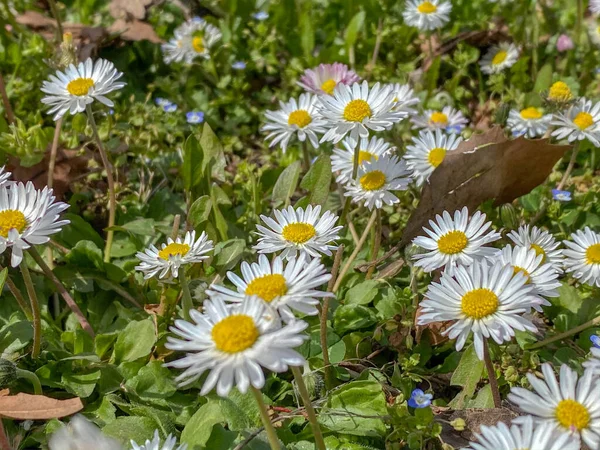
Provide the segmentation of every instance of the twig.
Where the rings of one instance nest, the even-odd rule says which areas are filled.
[[[19,289],[7,273],[6,284],[10,291],[23,311],[27,318],[30,322],[33,318],[32,312],[23,295]],[[2,266],[0,266],[0,270],[4,270]]]
[[[173,227],[172,225],[171,239],[176,240],[177,236],[178,237],[181,220],[181,216],[182,215],[178,214],[174,217]]]
[[[58,145],[63,121],[62,117],[56,121],[55,130],[51,150],[48,171],[48,175],[47,184],[49,188],[53,188],[54,174],[55,166],[56,162]]]
[[[8,97],[4,80],[2,75],[0,72],[0,93],[7,118],[9,124],[15,124],[15,117]]]
[[[599,316],[579,326],[567,331],[543,340],[539,342],[527,347],[527,350],[531,350],[535,349],[540,348],[551,343],[561,340],[579,333],[589,328],[600,324],[600,316]]]
[[[359,237],[356,231],[356,229],[352,221],[348,218],[347,224],[353,239],[355,246],[358,242],[359,240]]]

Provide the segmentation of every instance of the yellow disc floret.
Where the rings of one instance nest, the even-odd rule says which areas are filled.
[[[530,248],[534,250],[537,256],[542,255],[543,255],[543,257],[541,263],[545,263],[545,262],[547,258],[545,250],[540,246],[536,244],[532,244],[531,243]]]
[[[6,210],[0,211],[0,235],[7,239],[8,234],[11,229],[15,229],[21,234],[27,225],[27,221],[23,213],[18,210],[14,210],[8,209]]]
[[[550,88],[548,96],[549,100],[557,102],[566,102],[570,101],[573,97],[572,91],[567,84],[562,81],[556,81]]]
[[[72,95],[78,96],[82,96],[87,95],[90,89],[94,86],[94,81],[90,78],[77,78],[77,79],[70,81],[67,86],[67,91]]]
[[[170,257],[178,255],[183,256],[189,252],[190,248],[189,244],[174,243],[170,243],[166,247],[159,251],[158,256],[165,260],[169,260]]]
[[[374,161],[378,161],[378,156],[371,153],[367,151],[360,150],[359,153],[358,161],[359,165],[361,165],[366,162]]]
[[[371,117],[372,113],[371,109],[368,103],[364,100],[360,99],[356,99],[349,102],[346,106],[344,110],[343,116],[345,120],[352,122],[361,122],[365,119]]]
[[[378,170],[373,171],[369,172],[362,176],[359,181],[363,189],[368,191],[372,191],[380,189],[385,185],[386,181],[386,177],[384,173]]]
[[[464,232],[458,230],[454,230],[447,233],[440,237],[437,243],[440,252],[446,254],[450,254],[450,255],[459,253],[467,247],[468,243],[468,239]]]
[[[295,223],[292,223],[285,226],[282,231],[282,235],[284,239],[290,242],[297,244],[301,244],[305,243],[316,235],[316,231],[313,225],[306,223],[299,222]]]
[[[203,53],[205,50],[203,39],[201,36],[195,36],[192,40],[192,46],[194,50],[198,53]]]
[[[431,14],[436,12],[437,10],[437,6],[431,2],[429,1],[423,1],[417,8],[418,12],[422,14]]]
[[[448,123],[448,119],[447,115],[441,112],[433,112],[429,118],[430,122],[437,125],[441,125],[446,126]]]
[[[479,288],[468,292],[461,298],[461,310],[467,317],[478,320],[493,314],[498,310],[499,302],[497,295],[489,289],[485,288]]]
[[[540,119],[543,115],[541,110],[537,108],[533,107],[528,107],[528,108],[521,110],[520,114],[523,119],[528,120],[533,120]]]
[[[434,148],[429,152],[428,157],[428,161],[432,166],[437,168],[443,161],[445,157],[446,153],[446,149],[442,148]]]
[[[580,431],[588,427],[590,422],[590,416],[589,412],[585,406],[574,400],[569,399],[560,401],[555,410],[555,415],[558,422],[565,428],[569,430],[573,428]]]
[[[586,112],[582,111],[577,114],[573,120],[574,123],[579,129],[584,130],[594,125],[594,121],[592,115]]]
[[[586,253],[586,260],[587,264],[600,264],[600,243],[599,243],[591,245],[587,248]]]
[[[305,110],[297,110],[290,113],[288,120],[288,125],[295,125],[301,128],[304,128],[312,122],[312,119],[309,113]]]
[[[223,352],[232,354],[241,352],[253,346],[258,339],[260,335],[259,331],[254,321],[250,316],[240,314],[229,316],[214,325],[211,334],[214,342],[217,349]]]
[[[332,95],[337,84],[336,80],[331,79],[327,79],[321,86],[321,90],[325,92],[329,95]]]
[[[285,295],[288,290],[285,277],[280,274],[269,274],[256,278],[249,283],[244,293],[251,296],[256,295],[267,302],[271,302],[277,297]]]
[[[513,266],[514,274],[517,275],[518,273],[522,273],[526,278],[526,284],[529,284],[531,280],[531,276],[529,272],[525,269],[521,267],[517,266]]]
[[[503,50],[499,50],[494,56],[492,60],[492,65],[499,65],[503,63],[506,59],[508,55],[507,51]]]

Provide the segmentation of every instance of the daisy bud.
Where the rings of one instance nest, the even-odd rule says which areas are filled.
[[[500,208],[500,215],[502,222],[505,227],[510,229],[514,229],[518,227],[519,223],[516,211],[513,205],[509,203],[503,204]]]

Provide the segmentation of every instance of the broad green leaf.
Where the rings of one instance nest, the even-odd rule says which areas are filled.
[[[154,236],[156,233],[154,225],[154,220],[145,218],[139,218],[121,226],[125,230],[130,232],[134,234],[145,236]]]
[[[372,302],[376,296],[378,292],[378,285],[379,283],[375,280],[367,280],[355,286],[354,286],[346,292],[345,299],[345,304],[349,305],[351,304],[366,305]]]
[[[101,371],[98,369],[81,373],[76,373],[66,372],[62,374],[62,378],[61,380],[67,391],[81,398],[86,398],[92,395],[97,383],[101,376]]]
[[[1,293],[4,288],[4,286],[8,276],[8,268],[6,267],[0,271],[0,291]]]
[[[129,446],[131,440],[135,441],[138,444],[143,445],[146,440],[152,439],[157,425],[155,421],[147,417],[131,416],[120,416],[115,420],[107,424],[102,430],[106,435],[112,437]]]
[[[369,308],[361,305],[342,305],[335,310],[334,317],[334,329],[339,335],[343,335],[349,331],[365,328],[377,323],[377,318],[373,308]]]
[[[315,42],[313,23],[311,15],[311,8],[304,8],[300,18],[300,28],[301,44],[304,55],[305,58],[310,59],[314,48]]]
[[[65,260],[70,264],[78,268],[88,268],[103,269],[104,262],[103,261],[102,252],[95,243],[91,241],[84,240],[77,243],[75,247],[66,255]]]
[[[475,351],[474,345],[470,345],[464,352],[457,368],[453,373],[450,384],[456,386],[460,386],[464,389],[450,402],[449,406],[458,409],[463,409],[467,400],[473,397],[477,386],[482,376],[484,368],[484,362],[479,359]]]
[[[227,419],[223,413],[218,402],[211,401],[201,406],[198,410],[187,423],[184,428],[181,435],[181,443],[186,444],[193,449],[196,446],[204,447],[208,441],[212,433],[213,427],[217,424],[226,423]]]
[[[202,153],[202,173],[206,175],[209,179],[212,177],[222,181],[224,178],[224,171],[226,163],[221,142],[219,140],[208,123],[204,123],[203,128],[202,135],[199,142]]]
[[[360,11],[352,18],[347,27],[344,34],[344,38],[346,47],[350,47],[355,44],[359,33],[363,27],[366,15],[365,11]]]
[[[104,239],[95,231],[93,227],[80,216],[76,214],[64,213],[63,218],[70,221],[70,223],[64,227],[58,236],[60,241],[65,243],[70,248],[74,247],[79,241],[85,240],[89,240],[94,242],[98,248],[104,248]]]
[[[184,145],[184,160],[181,169],[181,174],[183,181],[185,190],[189,191],[203,180],[203,158],[202,149],[198,140],[194,135],[190,135],[187,139]]]
[[[468,403],[468,408],[494,408],[494,404],[491,386],[488,384],[483,387],[483,388],[479,390],[476,397]]]
[[[426,81],[426,85],[428,92],[432,92],[436,89],[440,72],[441,62],[441,56],[436,56],[433,60],[430,67],[425,74]]]
[[[554,73],[554,69],[552,64],[548,63],[543,66],[539,71],[537,77],[535,81],[534,90],[535,93],[539,93],[545,91],[549,89],[552,83],[553,73]]]
[[[561,283],[563,284],[558,288],[559,298],[552,298],[551,300],[553,304],[557,304],[571,312],[576,314],[579,310],[583,304],[583,300],[580,296],[576,288],[565,283]]]
[[[130,322],[119,335],[115,344],[115,348],[114,355],[116,363],[134,361],[145,356],[149,355],[156,341],[156,336],[153,322],[149,319],[145,320]]]
[[[0,330],[0,353],[7,355],[18,351],[26,347],[33,338],[33,327],[29,321],[22,321],[13,323],[6,326]]]
[[[227,241],[218,243],[215,247],[214,254],[215,257],[213,263],[217,267],[221,270],[227,270],[233,268],[241,258],[246,246],[244,239],[232,239]]]
[[[137,375],[126,382],[126,387],[142,399],[148,402],[152,402],[156,400],[162,400],[161,404],[169,397],[174,394],[177,390],[172,373],[165,367],[161,361],[150,361],[146,366],[141,369]]]
[[[317,205],[323,205],[326,201],[329,194],[332,175],[331,162],[330,158],[327,154],[323,153],[317,159],[306,174],[302,180],[300,186],[309,191],[308,199],[310,204]]]
[[[210,217],[212,207],[212,203],[211,199],[208,195],[204,195],[195,200],[190,208],[189,215],[189,220],[192,226],[196,227],[202,223],[207,221]]]
[[[277,180],[273,189],[272,199],[276,207],[277,205],[283,204],[287,205],[290,199],[293,195],[298,185],[298,181],[301,173],[301,161],[296,161],[286,167]]]

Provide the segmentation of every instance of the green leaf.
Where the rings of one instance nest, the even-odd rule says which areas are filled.
[[[147,439],[152,439],[157,425],[155,421],[147,417],[131,416],[121,416],[106,425],[102,430],[106,435],[117,439],[123,443],[129,446],[132,439],[134,441],[141,446]]]
[[[8,276],[8,268],[6,267],[0,271],[0,291],[1,293],[4,288],[4,286]]]
[[[153,219],[139,218],[121,226],[122,229],[137,235],[148,236],[155,236],[156,232]]]
[[[204,123],[203,128],[202,135],[199,142],[203,156],[202,163],[202,171],[210,180],[210,176],[219,180],[224,181],[225,175],[224,177],[226,162],[221,143],[208,123]]]
[[[371,436],[378,437],[387,435],[387,428],[382,418],[388,414],[387,409],[386,399],[380,384],[372,379],[362,381],[354,381],[346,384],[333,391],[318,415],[318,420],[320,424],[335,432],[361,436]],[[380,418],[365,418],[359,416],[383,416]]]
[[[332,175],[331,162],[330,158],[327,154],[323,153],[317,159],[306,174],[302,180],[300,186],[309,191],[308,199],[310,204],[317,205],[323,205],[326,201],[329,194]]]
[[[137,375],[126,382],[126,387],[137,394],[140,398],[149,402],[160,400],[166,405],[165,399],[173,395],[177,390],[173,377],[169,369],[165,367],[161,361],[151,361],[146,366],[141,369]]]
[[[491,386],[488,384],[478,391],[476,399],[471,400],[468,404],[468,408],[494,408],[494,404]]]
[[[21,321],[19,322],[13,323],[6,326],[0,330],[0,352],[7,355],[18,351],[26,347],[33,338],[33,327],[29,321]]]
[[[533,89],[536,94],[549,89],[552,83],[553,74],[554,72],[554,68],[552,64],[548,63],[543,66],[538,73],[538,75],[535,81],[534,89]]]
[[[217,267],[221,270],[229,270],[235,266],[241,258],[246,247],[246,242],[242,239],[232,239],[227,241],[218,243],[215,247],[214,254],[215,257],[213,263]]]
[[[339,335],[343,335],[349,331],[365,328],[377,323],[377,318],[372,308],[370,308],[360,305],[342,305],[335,310],[334,317],[334,328]]]
[[[365,11],[360,11],[352,18],[345,31],[344,36],[346,47],[350,47],[355,45],[358,35],[358,33],[362,30],[364,23],[366,15]]]
[[[200,197],[194,201],[190,208],[188,217],[191,224],[194,228],[205,222],[209,220],[212,207],[212,202],[210,197],[206,195]]]
[[[80,216],[76,214],[67,213],[62,216],[71,222],[66,226],[65,226],[59,234],[60,241],[66,244],[70,248],[74,247],[79,241],[85,240],[89,240],[94,242],[98,248],[104,248],[104,239],[95,231],[93,227]]]
[[[315,41],[313,25],[313,21],[311,15],[311,8],[304,8],[300,18],[300,28],[301,44],[302,48],[305,58],[310,59],[315,45]]]
[[[203,180],[203,160],[202,149],[198,140],[194,135],[190,135],[184,145],[184,160],[181,169],[181,174],[183,181],[185,190],[189,191]]]
[[[84,240],[77,243],[75,247],[66,255],[65,260],[70,264],[78,268],[88,268],[103,269],[104,264],[102,254],[102,252],[95,243],[91,241]]]
[[[351,304],[366,305],[371,303],[376,296],[378,292],[378,285],[379,283],[375,280],[367,280],[355,286],[348,290],[345,296],[345,304]]]
[[[153,322],[149,319],[145,320],[130,322],[119,335],[115,344],[114,358],[117,363],[123,362],[134,361],[145,356],[149,355],[156,341],[156,336]]]
[[[426,85],[428,92],[432,92],[436,89],[440,72],[441,62],[441,56],[437,56],[432,62],[431,66],[430,66],[425,75],[426,81],[425,85]]]
[[[552,303],[560,306],[564,308],[573,313],[577,313],[583,304],[583,300],[580,296],[576,288],[565,283],[561,283],[563,284],[558,288],[559,297],[551,299]]]
[[[475,351],[474,345],[470,345],[464,352],[457,368],[453,373],[450,384],[456,386],[461,386],[463,389],[448,405],[455,409],[463,409],[467,400],[471,398],[475,392],[477,386],[482,376],[484,368],[484,362],[479,359]]]
[[[225,423],[227,421],[218,402],[209,401],[209,402],[201,406],[198,410],[187,423],[184,428],[181,435],[181,443],[186,444],[193,449],[196,446],[204,447],[208,441],[212,433],[213,427],[217,424]]]
[[[295,161],[286,168],[281,174],[277,180],[273,189],[272,199],[276,207],[277,205],[283,204],[287,205],[290,199],[293,195],[297,187],[299,178],[301,173],[301,161]]]
[[[71,393],[82,398],[86,398],[92,395],[97,383],[101,376],[100,368],[89,372],[81,373],[63,373],[61,380],[67,390]]]

